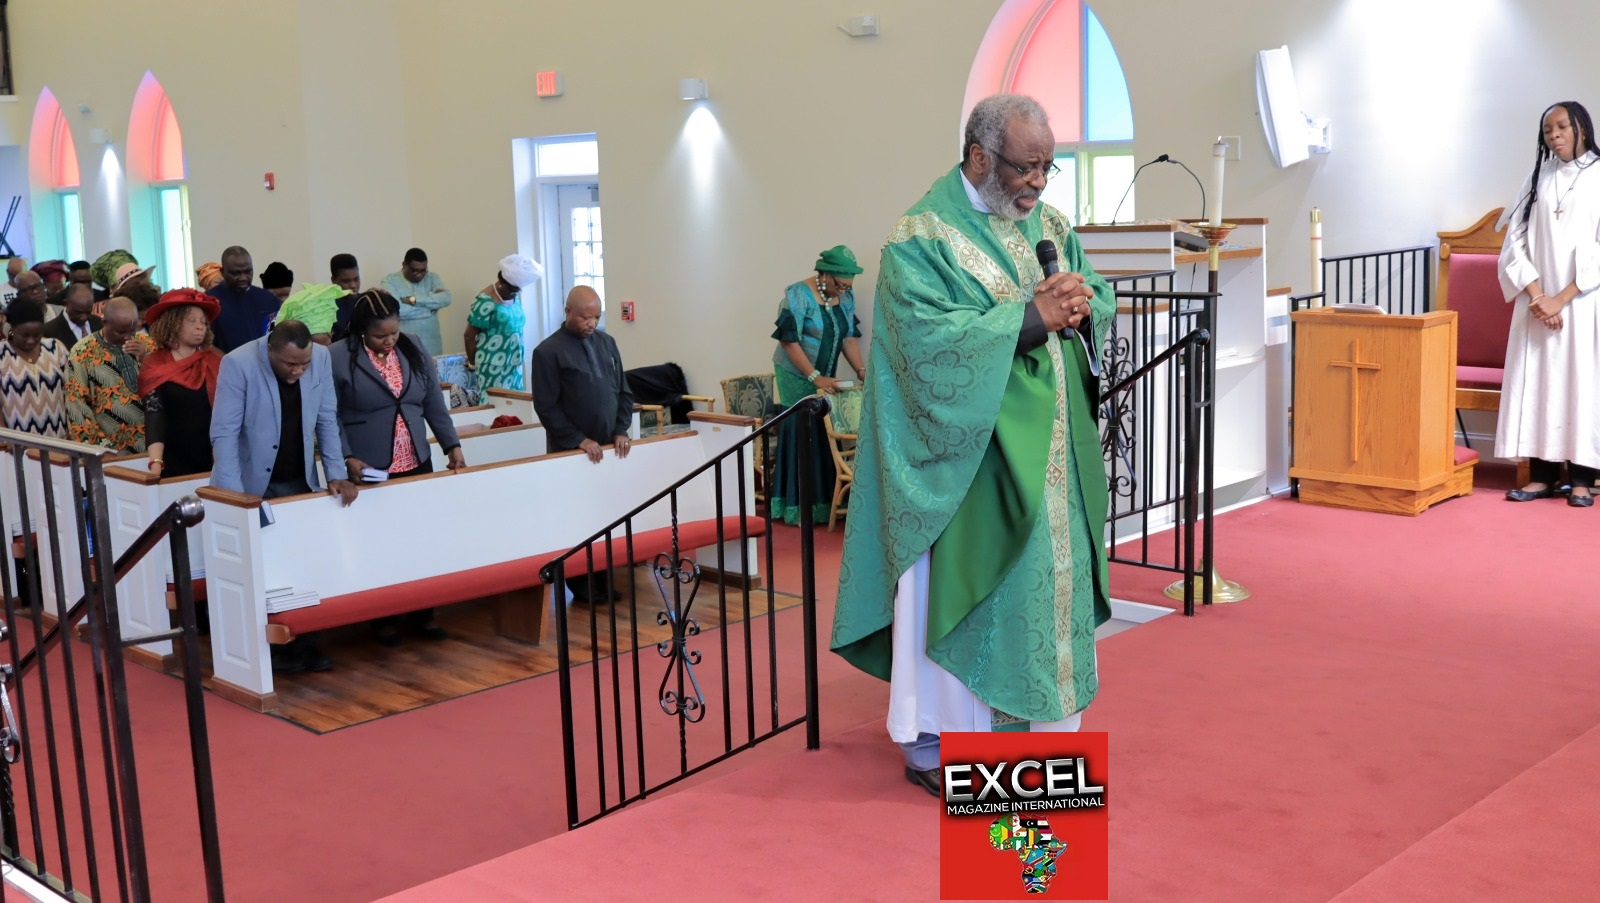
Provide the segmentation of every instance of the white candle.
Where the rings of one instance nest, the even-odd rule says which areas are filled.
[[[1222,226],[1222,202],[1224,182],[1224,167],[1227,145],[1220,136],[1213,147],[1211,187],[1208,193],[1209,208],[1207,215],[1210,226]]]
[[[1310,213],[1311,289],[1313,293],[1323,291],[1322,254],[1323,237],[1322,232],[1322,216],[1319,208],[1312,208]]]

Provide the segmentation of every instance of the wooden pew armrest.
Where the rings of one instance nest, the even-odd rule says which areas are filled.
[[[197,490],[197,495],[203,500],[216,502],[234,507],[250,509],[258,509],[263,501],[261,497],[205,485]]]
[[[712,412],[704,412],[694,411],[689,414],[690,421],[733,426],[748,426],[753,429],[759,427],[761,421],[755,418],[729,414],[720,414]]]
[[[108,478],[121,480],[147,486],[159,483],[161,478],[146,469],[139,469],[118,465],[110,465],[104,468],[104,475]]]

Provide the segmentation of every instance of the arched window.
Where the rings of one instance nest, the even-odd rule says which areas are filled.
[[[142,264],[158,263],[157,282],[169,289],[194,285],[194,270],[186,179],[186,164],[180,127],[173,107],[163,87],[151,72],[145,73],[135,97],[128,131],[127,160],[132,251]]]
[[[35,227],[35,253],[41,260],[58,258],[70,261],[83,259],[85,255],[82,210],[79,194],[80,174],[76,146],[67,120],[57,100],[49,88],[43,88],[36,106],[30,131],[29,164]]]
[[[1038,99],[1049,114],[1058,144],[1056,161],[1062,171],[1047,187],[1044,198],[1079,223],[1109,221],[1134,174],[1132,114],[1126,79],[1112,43],[1094,11],[1080,0],[1007,0],[991,22],[969,75],[962,120],[979,99],[997,93],[1023,93]],[[1118,216],[1120,220],[1133,218],[1134,197],[1130,192]]]

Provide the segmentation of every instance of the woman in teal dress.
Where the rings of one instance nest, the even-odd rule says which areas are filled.
[[[524,359],[522,337],[525,326],[525,314],[520,297],[521,290],[538,279],[542,272],[540,265],[525,256],[512,255],[502,259],[496,280],[477,295],[471,307],[464,337],[468,369],[474,370],[480,390],[497,389],[525,391],[523,367]]]
[[[815,276],[789,286],[780,307],[773,337],[779,342],[774,354],[775,385],[780,405],[785,408],[818,391],[832,395],[839,387],[836,371],[841,352],[859,380],[864,376],[859,323],[855,315],[853,280],[862,270],[852,252],[842,244],[823,252],[815,264]],[[772,517],[796,525],[801,515],[798,500],[801,455],[798,446],[798,424],[791,420],[780,427],[777,445],[777,460],[770,500]],[[826,520],[835,472],[821,423],[813,427],[809,466],[813,474],[813,522]]]

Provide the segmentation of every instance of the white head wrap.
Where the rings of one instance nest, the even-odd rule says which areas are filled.
[[[513,254],[502,259],[499,264],[499,270],[502,276],[510,283],[520,288],[528,287],[542,276],[542,266],[527,256]]]

